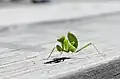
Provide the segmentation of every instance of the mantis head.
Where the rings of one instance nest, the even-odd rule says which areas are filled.
[[[70,32],[68,32],[67,38],[65,36],[63,36],[60,38],[56,40],[61,43],[61,46],[58,45],[56,47],[59,52],[61,52],[63,51],[69,53],[71,51],[71,52],[75,52],[78,46],[78,41],[75,35]],[[68,39],[67,39],[68,38]]]

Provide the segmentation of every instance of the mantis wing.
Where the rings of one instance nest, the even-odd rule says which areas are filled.
[[[75,35],[70,32],[68,32],[68,36],[67,36],[69,41],[73,47],[74,46],[77,50],[78,45],[78,41]]]

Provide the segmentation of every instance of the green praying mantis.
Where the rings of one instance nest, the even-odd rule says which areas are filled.
[[[52,54],[56,48],[57,50],[57,51],[61,52],[61,54],[64,52],[68,53],[71,52],[75,53],[79,52],[84,49],[91,45],[93,46],[98,53],[99,54],[101,54],[97,48],[93,43],[89,43],[84,46],[81,48],[77,50],[78,46],[78,40],[74,34],[70,32],[68,32],[67,37],[63,36],[56,40],[60,43],[61,43],[61,47],[60,45],[56,45],[52,50],[49,55],[47,59],[49,59]]]

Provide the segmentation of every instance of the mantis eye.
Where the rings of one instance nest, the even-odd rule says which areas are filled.
[[[63,51],[62,50],[62,49],[58,44],[56,47],[59,52]]]
[[[73,47],[74,46],[76,49],[78,46],[78,41],[75,35],[70,32],[68,32],[68,36],[67,36],[69,41]]]
[[[63,43],[65,39],[65,36],[60,37],[62,38],[57,39],[58,42]]]

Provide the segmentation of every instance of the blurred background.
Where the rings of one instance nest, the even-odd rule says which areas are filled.
[[[1,3],[8,3],[13,2],[17,2],[21,3],[19,2],[25,3],[25,2],[29,3],[30,2],[34,3],[45,2],[50,1],[48,0],[0,0]]]
[[[95,2],[108,1],[120,1],[118,0],[0,0],[0,3],[9,2],[13,2],[26,3],[36,3],[47,2],[51,1],[52,2],[72,2],[70,1],[74,2],[78,1],[87,2]]]

